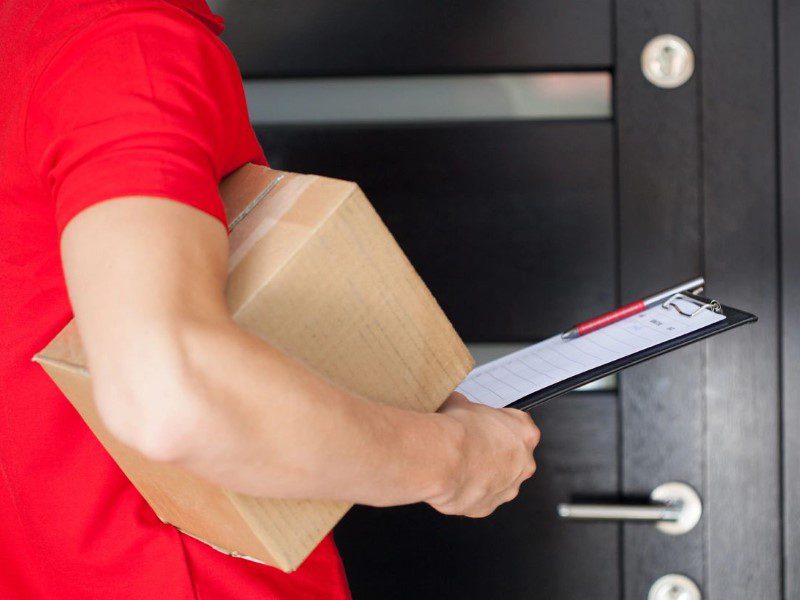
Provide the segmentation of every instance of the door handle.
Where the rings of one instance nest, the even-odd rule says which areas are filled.
[[[653,523],[659,531],[672,535],[680,535],[692,530],[699,521],[702,514],[702,502],[696,491],[687,484],[679,482],[668,482],[657,487],[650,493],[650,503],[641,505],[625,504],[569,503],[557,504],[557,513],[562,519],[580,521],[625,521]]]

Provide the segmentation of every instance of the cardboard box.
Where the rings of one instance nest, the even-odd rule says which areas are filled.
[[[230,257],[227,299],[235,321],[304,362],[338,384],[369,399],[421,411],[435,411],[473,366],[472,358],[436,302],[356,184],[322,177],[282,172],[247,164],[222,182],[221,189],[230,225]],[[281,500],[252,497],[223,489],[177,467],[151,462],[113,438],[102,424],[92,400],[89,375],[76,326],[73,321],[35,357],[76,408],[98,438],[162,520],[224,552],[256,560],[289,571],[295,570],[350,507],[342,502]]]

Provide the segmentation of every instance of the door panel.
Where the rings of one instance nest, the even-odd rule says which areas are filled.
[[[512,0],[445,2],[410,0],[402,2],[327,1],[323,0],[251,2],[218,0],[209,4],[227,19],[223,38],[231,47],[245,77],[256,77],[463,72],[579,68],[607,68],[611,63],[611,0],[541,0],[523,3]]]
[[[781,276],[781,289],[782,365],[782,450],[785,454],[783,462],[783,528],[785,557],[784,592],[786,598],[800,598],[800,437],[797,433],[800,429],[800,308],[800,191],[800,111],[800,72],[795,66],[794,57],[800,56],[800,37],[795,34],[800,28],[800,4],[792,0],[779,0],[778,11],[780,53],[778,57],[781,84],[778,89],[780,96],[780,189],[781,211],[780,218],[782,271]]]
[[[492,516],[481,520],[445,517],[422,505],[388,509],[354,508],[336,529],[336,541],[344,559],[355,599],[461,598],[466,599],[509,598],[574,599],[588,598],[609,599],[619,597],[618,545],[620,532],[616,524],[570,524],[556,519],[556,503],[569,499],[576,489],[602,497],[617,495],[617,453],[616,398],[614,394],[578,393],[535,409],[534,417],[544,433],[536,458],[541,466],[534,479],[525,484],[517,501],[499,508]]]
[[[696,8],[692,3],[641,2],[637,0],[618,0],[617,5],[617,46],[615,87],[617,109],[620,222],[620,262],[621,302],[628,302],[671,284],[702,274],[702,247],[699,88],[697,74],[680,88],[667,90],[655,87],[642,76],[639,53],[652,36],[663,33],[678,34],[694,48],[698,47]],[[622,408],[621,443],[623,448],[622,489],[627,496],[647,495],[657,486],[668,481],[683,481],[704,494],[704,365],[706,346],[700,343],[620,373],[620,399]],[[646,598],[651,585],[664,574],[678,573],[692,578],[702,590],[705,584],[703,522],[683,536],[669,536],[651,527],[629,524],[623,526],[624,598]]]
[[[274,127],[257,129],[272,166],[357,180],[463,337],[468,341],[524,341],[544,338],[594,312],[607,310],[614,305],[615,247],[613,160],[613,127],[609,121],[565,122],[540,122],[532,121],[369,127],[352,126]]]
[[[712,338],[708,343],[707,373],[708,483],[708,594],[715,598],[778,598],[781,594],[781,532],[779,418],[779,272],[776,180],[774,4],[770,2],[709,0],[703,3],[703,155],[705,202],[705,252],[706,272],[712,292],[759,315],[759,323],[724,338]]]

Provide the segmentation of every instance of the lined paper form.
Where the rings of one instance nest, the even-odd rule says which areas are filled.
[[[583,336],[570,340],[564,340],[558,335],[493,361],[474,369],[458,387],[458,391],[474,402],[498,408],[503,407],[561,381],[711,325],[725,319],[725,315],[708,310],[702,310],[692,318],[681,315],[674,309],[666,309],[659,305],[633,316]],[[677,302],[686,312],[693,312],[698,306],[680,298]]]

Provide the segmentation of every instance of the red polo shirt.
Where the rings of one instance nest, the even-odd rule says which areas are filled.
[[[225,220],[216,186],[222,177],[248,161],[265,164],[264,155],[249,124],[239,72],[227,48],[217,37],[223,24],[201,0],[4,0],[0,4],[0,516],[0,598],[134,598],[139,599],[342,598],[348,595],[343,569],[330,536],[325,540],[294,575],[227,556],[162,524],[92,435],[73,408],[31,358],[72,317],[60,264],[58,235],[70,218],[91,204],[123,195],[154,195],[185,203]]]

